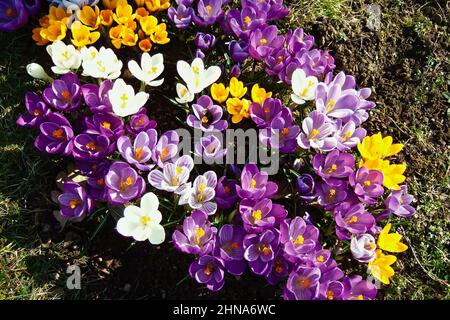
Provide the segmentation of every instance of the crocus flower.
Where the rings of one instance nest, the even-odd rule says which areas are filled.
[[[319,292],[319,280],[321,276],[321,272],[319,268],[310,267],[306,267],[300,266],[295,270],[290,273],[287,283],[284,289],[284,298],[287,300],[311,300],[317,297]]]
[[[345,153],[342,153],[337,150],[333,150],[325,156],[326,155],[321,154],[317,154],[313,157],[312,164],[315,172],[320,176],[325,179],[334,178],[344,178],[350,176],[354,172],[353,168],[355,163],[355,159],[353,155]]]
[[[221,20],[223,16],[222,4],[222,0],[199,0],[197,6],[197,14],[193,17],[195,24],[201,27],[205,27],[209,25],[212,25]]]
[[[290,61],[292,57],[291,56],[291,55],[286,48],[282,48],[277,50],[273,50],[270,54],[265,57],[266,69],[265,67],[266,73],[270,76],[278,76],[285,70],[286,66]]]
[[[106,200],[106,192],[105,177],[108,170],[108,168],[107,167],[105,172],[105,170],[101,171],[104,173],[97,176],[95,176],[89,177],[87,181],[87,189],[88,193],[93,199],[98,201],[102,201]]]
[[[281,114],[277,117],[273,119],[269,127],[264,129],[260,131],[259,136],[261,143],[266,146],[276,149],[283,153],[290,153],[294,152],[297,148],[297,144],[296,139],[300,131],[299,126],[293,124],[292,111],[286,107],[281,110]]]
[[[154,80],[161,75],[164,70],[164,61],[163,56],[161,53],[150,56],[148,53],[144,52],[141,57],[141,62],[140,67],[136,61],[132,60],[128,61],[128,68],[132,75],[139,80],[147,85],[154,87],[160,86],[164,81],[164,79]]]
[[[289,257],[294,262],[303,255],[312,252],[316,247],[319,235],[319,230],[311,224],[307,224],[303,218],[298,216],[290,221],[289,219],[282,222],[280,226],[280,233],[281,231],[280,239],[281,243],[284,247],[284,251]]]
[[[355,147],[361,142],[366,135],[367,131],[363,128],[356,128],[355,122],[351,120],[342,125],[343,122],[341,120],[337,120],[336,123],[337,129],[335,135],[337,142],[337,149],[341,151],[345,151]]]
[[[190,92],[186,86],[180,83],[177,83],[176,85],[176,89],[178,97],[174,99],[179,103],[182,104],[191,102],[194,100],[195,96],[194,94]]]
[[[82,68],[83,68],[83,75],[92,77],[96,78],[114,80],[112,79],[117,79],[120,75],[123,64],[121,60],[119,60],[112,49],[110,48],[101,47],[98,51],[95,48],[95,54],[91,54],[93,53],[83,55]],[[81,53],[83,54],[83,48]]]
[[[215,195],[215,188],[217,184],[217,177],[214,171],[208,171],[201,175],[197,176],[193,183],[192,188],[184,193],[180,199],[179,204],[188,204],[192,208],[203,212],[208,215],[212,215],[216,212],[217,208],[217,204],[213,202]]]
[[[217,229],[211,225],[206,214],[200,211],[194,210],[189,216],[184,219],[182,231],[177,230],[173,233],[172,238],[175,248],[184,253],[203,256],[212,252],[217,231]]]
[[[373,205],[377,202],[374,198],[380,197],[384,193],[384,189],[382,185],[383,181],[383,175],[380,171],[374,170],[370,170],[365,167],[360,167],[357,171],[352,173],[349,178],[350,185],[354,188],[354,193],[358,196],[359,200],[369,205]]]
[[[53,82],[54,79],[48,75],[45,71],[42,66],[36,63],[31,63],[26,66],[26,70],[29,75],[34,78],[37,79],[43,80],[49,82]]]
[[[94,202],[92,198],[86,193],[85,189],[75,182],[71,181],[65,181],[63,188],[63,193],[58,196],[58,201],[60,205],[60,212],[62,216],[67,217],[75,218],[80,217],[86,214],[92,213],[94,206]]]
[[[375,298],[377,293],[377,289],[373,283],[363,280],[361,276],[353,276],[344,278],[343,282],[344,286],[343,298],[346,300],[370,300]]]
[[[81,101],[81,84],[79,79],[76,74],[72,73],[68,73],[63,75],[60,79],[53,81],[50,87],[46,88],[43,92],[43,97],[46,103],[50,105],[56,109],[61,111],[70,112],[80,107]]]
[[[75,159],[82,160],[91,160],[103,158],[113,153],[115,149],[115,145],[111,143],[110,139],[107,136],[99,134],[93,134],[83,133],[76,136],[74,140],[74,144],[73,155]]]
[[[205,284],[208,289],[212,291],[218,291],[223,287],[224,283],[224,265],[222,260],[216,257],[208,255],[205,255],[196,260],[192,263],[189,268],[189,273],[191,277],[195,279],[198,283]]]
[[[368,263],[368,271],[377,279],[386,285],[390,284],[390,279],[395,273],[394,269],[390,266],[397,261],[396,256],[392,255],[386,255],[380,250],[376,250],[376,259]]]
[[[77,160],[75,161],[75,165],[78,170],[80,170],[81,174],[86,176],[89,177],[93,177],[95,178],[102,177],[106,174],[110,167],[111,163],[109,160],[105,159],[99,159],[97,160]]]
[[[41,0],[31,0],[27,1],[21,0],[5,0],[0,5],[0,32],[10,32],[18,29],[24,26],[28,21],[29,17],[36,15],[40,8]]]
[[[209,96],[204,95],[199,98],[196,103],[191,106],[195,114],[190,114],[187,118],[187,124],[195,129],[199,129],[205,132],[219,131],[225,130],[228,126],[227,120],[222,120],[223,113],[223,109],[219,105],[215,105],[212,100]]]
[[[331,209],[338,204],[346,200],[349,194],[347,183],[345,181],[334,179],[330,179],[325,183],[318,185],[316,191],[318,198],[318,203],[323,206],[325,206],[326,211]]]
[[[212,66],[206,69],[205,69],[204,65],[203,60],[199,58],[195,58],[190,65],[186,62],[181,60],[177,62],[177,69],[178,73],[183,80],[187,85],[188,91],[193,94],[200,93],[204,89],[208,87],[212,84],[218,80],[221,74],[221,69],[217,66]]]
[[[297,178],[296,181],[296,188],[298,192],[299,196],[300,199],[306,201],[311,201],[318,196],[315,193],[315,183],[314,179],[311,175],[307,174],[303,174]]]
[[[163,170],[154,170],[150,172],[148,178],[151,185],[159,190],[163,190],[169,192],[175,192],[176,194],[180,194],[185,191],[186,186],[185,185],[189,178],[190,173],[194,166],[193,160],[189,155],[184,155],[178,159],[175,163],[166,162],[163,166]]]
[[[313,111],[303,120],[302,125],[302,131],[298,137],[297,136],[297,141],[300,146],[305,149],[309,149],[311,147],[323,151],[330,151],[337,146],[337,142],[335,138],[330,136],[335,132],[334,126],[326,116],[326,115],[318,111]]]
[[[216,39],[214,35],[202,33],[203,32],[198,32],[194,40],[196,47],[204,52],[211,50],[214,46],[216,42]]]
[[[339,281],[328,281],[320,284],[319,291],[319,299],[322,300],[341,300],[344,289],[344,285]]]
[[[110,167],[105,179],[105,183],[107,187],[107,198],[109,203],[120,205],[137,198],[145,192],[145,182],[143,178],[139,176],[133,168],[131,168],[129,164],[119,161],[115,161]]]
[[[230,93],[233,98],[236,98],[241,99],[247,92],[248,88],[246,87],[245,86],[243,82],[238,80],[238,78],[234,77],[232,77],[230,81],[230,87],[229,85],[230,91]]]
[[[304,29],[298,28],[293,31],[289,30],[286,35],[286,39],[287,47],[290,53],[295,55],[296,54],[300,51],[304,50],[309,51],[313,46],[315,41],[314,37],[310,35],[306,35],[303,30]]]
[[[255,164],[250,163],[245,165],[242,171],[241,176],[241,185],[236,186],[237,193],[241,199],[245,199],[245,198],[257,200],[263,198],[268,198],[272,196],[277,193],[278,189],[277,184],[268,180],[268,172],[260,171]]]
[[[95,134],[100,134],[105,136],[109,138],[111,142],[115,142],[118,138],[122,136],[124,132],[124,128],[123,121],[118,117],[110,113],[95,113],[91,116],[85,118],[86,133]]]
[[[351,244],[350,248],[353,256],[356,260],[363,263],[367,263],[374,260],[376,256],[376,242],[373,236],[369,234],[362,234],[351,237]]]
[[[244,118],[249,118],[250,116],[249,110],[251,101],[245,99],[233,98],[229,98],[226,103],[227,106],[227,110],[230,115],[232,115],[232,119],[231,119],[233,123],[237,123],[241,122]]]
[[[127,85],[124,80],[119,78],[115,81],[112,89],[108,92],[108,96],[112,106],[113,112],[120,117],[125,117],[137,113],[140,109],[148,101],[149,96],[146,92],[141,92],[135,93],[134,89],[131,85]]]
[[[327,269],[331,268],[329,263],[331,259],[331,253],[329,250],[321,249],[320,250],[314,251],[310,254],[308,256],[309,260],[311,264],[317,267],[321,268],[321,270],[327,274],[330,272]]]
[[[135,166],[140,170],[145,171],[151,170],[154,166],[154,164],[147,164],[148,161],[151,160],[152,151],[156,145],[157,141],[157,133],[155,129],[151,129],[146,132],[140,132],[135,138],[132,145],[130,138],[124,136],[120,137],[117,141],[117,148],[123,158],[129,163]]]
[[[308,51],[301,51],[296,54],[296,56],[302,69],[304,70],[307,75],[311,75],[316,76],[329,72],[335,68],[334,59],[327,51],[316,49]]]
[[[226,209],[232,208],[237,202],[239,198],[236,192],[236,181],[228,179],[224,176],[218,179],[216,188],[215,189],[215,196],[214,200],[217,204],[219,208]]]
[[[197,154],[198,155],[207,161],[211,161],[217,159],[221,159],[227,154],[227,148],[223,149],[221,140],[214,135],[208,135],[210,136],[202,137],[200,140],[194,147]]]
[[[231,9],[228,13],[226,19],[231,29],[238,38],[244,41],[248,41],[252,30],[254,30],[266,23],[266,13],[262,10],[256,10],[256,8],[249,6],[241,8],[243,10]]]
[[[402,185],[400,190],[396,190],[392,191],[390,195],[386,199],[384,202],[386,209],[386,214],[390,214],[392,213],[396,215],[401,217],[408,218],[415,214],[416,210],[410,205],[415,199],[413,196],[407,193],[407,185]]]
[[[73,145],[73,131],[70,123],[64,116],[58,113],[51,113],[46,118],[44,122],[40,124],[40,133],[37,137],[34,143],[35,147],[41,151],[46,152],[50,154],[69,155],[72,153]]]
[[[178,28],[182,30],[187,29],[190,25],[192,21],[194,14],[194,10],[190,7],[183,4],[181,4],[176,8],[171,6],[168,10],[168,15],[170,19],[175,25]]]
[[[150,129],[154,129],[158,126],[155,120],[150,120],[148,116],[144,113],[139,113],[131,116],[130,121],[126,126],[126,130],[129,135],[134,136],[135,136],[140,132],[146,131]]]
[[[315,98],[316,90],[318,83],[318,79],[314,76],[306,76],[306,73],[301,69],[296,69],[292,75],[292,80],[291,78],[293,94],[291,95],[291,99],[298,104],[303,104],[307,101],[314,100]]]
[[[279,232],[275,229],[267,230],[259,235],[255,234],[247,234],[244,239],[243,243],[245,250],[244,254],[244,258],[248,261],[250,269],[257,275],[264,275],[270,271],[271,263],[275,257],[275,251],[279,244]]]
[[[400,241],[402,237],[399,233],[389,233],[390,230],[392,226],[389,222],[380,232],[378,238],[377,244],[379,248],[385,251],[387,251],[395,253],[403,252],[407,250],[408,246],[401,242]]]
[[[82,60],[82,56],[80,52],[72,45],[66,45],[63,41],[58,40],[47,46],[46,50],[52,59],[54,66],[51,68],[54,73],[59,74],[63,74],[76,70],[80,67]]]
[[[289,9],[283,6],[283,0],[272,0],[268,1],[252,0],[242,0],[242,8],[253,7],[258,11],[262,11],[266,13],[268,21],[275,20],[280,20],[286,17],[289,13]]]
[[[245,61],[248,57],[249,56],[248,49],[248,45],[246,42],[233,40],[229,43],[229,50],[231,57],[234,62],[240,62],[238,63]]]
[[[32,92],[27,92],[25,96],[25,105],[29,114],[20,115],[16,122],[16,124],[20,126],[31,127],[38,127],[46,118],[51,112],[50,110],[44,102],[36,93]]]
[[[223,83],[214,83],[211,87],[211,96],[214,100],[221,104],[225,102],[228,98],[230,90],[230,88],[225,86]]]
[[[393,156],[398,153],[403,149],[404,145],[402,144],[393,144],[393,137],[389,136],[382,137],[381,133],[377,133],[370,136],[366,136],[358,146],[358,150],[365,161],[366,160],[375,160],[382,159]]]
[[[99,86],[95,84],[90,83],[82,85],[81,88],[84,100],[89,109],[93,113],[109,113],[113,111],[112,106],[110,102],[108,92],[113,88],[113,83],[109,80],[105,80]]]
[[[124,216],[117,221],[117,231],[124,236],[129,237],[133,237],[134,240],[139,241],[143,241],[147,240],[152,244],[157,245],[162,243],[165,238],[165,230],[160,224],[162,217],[161,213],[158,209],[159,205],[159,201],[157,197],[154,193],[149,192],[142,197],[140,203],[140,207],[133,205],[127,206],[124,211]]]
[[[274,285],[275,285],[281,281],[289,275],[289,271],[291,267],[291,263],[287,260],[284,257],[284,253],[282,249],[283,248],[279,248],[272,263],[270,270],[265,276],[269,284]]]
[[[355,111],[358,104],[359,100],[354,90],[342,90],[342,87],[340,85],[336,84],[328,86],[321,82],[317,87],[316,92],[316,109],[321,112],[330,117],[335,118],[344,118],[352,115]]]
[[[250,116],[251,118],[259,128],[264,128],[269,127],[273,119],[281,115],[281,112],[284,107],[281,100],[277,99],[267,98],[261,106],[259,103],[252,103],[250,106]]]
[[[367,233],[375,224],[375,220],[373,216],[368,212],[364,208],[363,204],[352,204],[347,202],[339,205],[334,209],[334,217],[336,224],[336,230],[338,238],[342,240],[349,240],[352,233],[354,235]]]
[[[252,31],[249,42],[249,53],[253,58],[257,60],[261,60],[268,56],[273,50],[278,49],[282,46],[284,41],[284,37],[278,34],[277,36],[278,30],[277,26],[271,25],[263,28]]]
[[[165,162],[173,162],[173,158],[176,156],[178,149],[179,137],[176,131],[170,130],[161,135],[155,148],[152,153],[152,158],[153,162],[157,163],[157,165],[162,168]]]
[[[244,227],[247,232],[252,233],[258,233],[263,231],[263,230],[278,226],[283,219],[287,216],[287,210],[281,205],[273,203],[269,198],[265,198],[257,201],[249,199],[245,199],[241,201],[239,209],[243,222]]]
[[[232,274],[237,276],[242,275],[245,270],[247,264],[244,258],[244,253],[243,242],[245,234],[246,234],[242,227],[228,224],[224,224],[221,228],[217,235],[217,242],[215,250],[219,252],[215,252],[215,256],[219,256],[223,260],[225,268],[228,272]]]

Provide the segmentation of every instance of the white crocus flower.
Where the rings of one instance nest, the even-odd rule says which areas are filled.
[[[97,49],[93,46],[89,46],[91,47],[85,47],[81,48],[81,55],[83,63],[93,60],[97,57],[99,53]]]
[[[351,244],[350,246],[352,254],[355,259],[360,262],[367,263],[373,261],[376,257],[376,242],[373,236],[369,234],[362,234],[358,235],[354,235],[351,240]]]
[[[46,48],[48,53],[51,57],[54,65],[51,69],[56,74],[65,74],[80,67],[82,61],[80,52],[72,45],[66,45],[63,41],[58,40],[49,45]]]
[[[176,85],[176,89],[178,96],[178,98],[175,98],[176,101],[181,104],[188,103],[193,101],[195,96],[190,92],[186,86],[180,83],[177,83]]]
[[[140,207],[132,205],[126,207],[124,211],[124,217],[118,220],[116,229],[122,236],[132,237],[137,241],[149,240],[151,244],[157,245],[162,243],[165,238],[165,231],[163,227],[160,223],[162,219],[161,213],[158,209],[159,205],[159,201],[156,195],[150,192],[145,194],[141,199]]]
[[[148,93],[142,92],[138,92],[136,95],[132,86],[125,83],[124,80],[119,78],[115,81],[112,89],[108,92],[108,96],[110,101],[112,105],[113,112],[117,115],[123,117],[137,113],[140,109],[147,101],[149,97]]]
[[[27,65],[26,69],[28,74],[34,78],[50,82],[53,82],[54,79],[48,75],[45,71],[42,66],[36,63],[31,63]]]
[[[189,91],[193,94],[200,93],[204,89],[208,87],[212,84],[218,80],[221,74],[221,69],[217,66],[212,66],[206,69],[201,58],[195,58],[190,66],[186,61],[177,61],[177,70],[180,76],[185,82]]]
[[[99,51],[92,47],[88,49],[83,51],[83,60],[82,64],[83,70],[83,75],[101,79],[117,79],[120,75],[123,64],[121,60],[119,60],[111,48],[106,49],[105,47],[101,47]]]
[[[207,171],[202,175],[199,176],[195,179],[191,188],[185,190],[181,195],[179,204],[188,204],[193,209],[199,210],[209,215],[213,215],[217,210],[217,205],[214,201],[215,193],[215,188],[217,184],[217,176],[215,172],[211,171]]]
[[[293,93],[290,98],[297,104],[303,104],[307,101],[314,100],[315,98],[316,89],[318,84],[318,79],[314,76],[306,76],[305,72],[301,69],[296,69],[292,76],[292,85]]]
[[[128,68],[134,77],[143,82],[147,85],[155,87],[160,86],[164,81],[164,79],[154,80],[161,75],[164,70],[164,62],[163,55],[159,53],[151,57],[148,53],[143,53],[141,59],[141,65],[139,66],[137,62],[133,60],[128,62]]]

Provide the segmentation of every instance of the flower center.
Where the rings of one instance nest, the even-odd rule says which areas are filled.
[[[38,116],[42,115],[42,111],[41,111],[37,109],[36,108],[33,112],[34,116]]]
[[[142,216],[140,219],[140,223],[145,226],[149,224],[151,220],[151,218],[147,216]]]
[[[251,182],[251,184],[250,189],[254,189],[256,185],[256,180],[252,179]]]
[[[195,230],[196,237],[195,238],[195,242],[198,246],[199,245],[201,240],[204,236],[205,234],[205,230],[203,228],[199,227],[198,226]]]
[[[311,285],[311,281],[307,278],[304,277],[300,277],[297,281],[297,283],[296,281],[298,287],[301,288],[307,288]]]
[[[254,221],[255,223],[261,220],[262,214],[261,210],[256,210],[252,212],[252,216],[254,219]]]
[[[367,180],[366,181],[365,180],[363,184],[366,186],[370,186],[371,185],[371,181]]]
[[[119,186],[120,191],[126,191],[129,187],[133,185],[134,183],[135,182],[133,177],[130,176],[125,179],[126,180],[121,180]]]
[[[268,40],[267,42],[267,39],[263,38],[260,40],[260,44],[262,45],[267,44]]]
[[[17,16],[17,12],[13,7],[9,7],[5,9],[5,13],[8,17],[13,18]]]
[[[282,133],[283,136],[285,136],[289,134],[289,128],[283,128],[281,133]]]
[[[326,172],[323,173],[328,174],[329,174],[333,172],[337,169],[337,165],[335,164],[334,163],[331,167],[324,171]]]
[[[330,189],[329,192],[329,200],[332,201],[334,200],[336,194],[336,190],[334,189]]]
[[[358,217],[356,216],[352,216],[351,218],[346,220],[346,223],[349,224],[355,223],[358,222]]]
[[[92,142],[87,143],[85,146],[85,148],[91,151],[95,151],[97,147],[95,143],[91,141]]]
[[[322,263],[326,260],[325,259],[323,255],[319,255],[316,259],[317,262]]]
[[[207,5],[206,8],[207,13],[210,17],[211,16],[212,8],[212,6],[211,5]]]
[[[319,130],[317,129],[313,129],[311,133],[309,134],[308,139],[309,140],[313,139],[319,134]]]
[[[296,247],[303,244],[304,242],[304,237],[302,235],[298,235],[296,239],[293,242],[294,246],[296,246]]]
[[[77,205],[81,203],[80,199],[74,199],[69,202],[69,206],[71,209],[75,209]]]
[[[137,147],[139,148],[136,148],[135,153],[135,158],[138,162],[139,161],[142,159],[143,155],[143,149],[141,147]]]
[[[351,136],[353,134],[349,131],[347,131],[344,135],[343,137],[342,135],[342,142],[346,142]]]
[[[161,152],[160,158],[161,160],[165,159],[168,155],[169,153],[169,149],[167,148],[163,148]]]
[[[336,102],[332,99],[331,98],[327,104],[326,113],[327,113],[333,110],[335,106]]]
[[[224,192],[227,194],[230,194],[231,192],[231,188],[229,186],[225,186],[224,188]]]
[[[110,129],[111,125],[110,123],[105,121],[106,122],[102,122],[102,124],[101,124],[103,128],[108,129]]]
[[[57,129],[52,132],[52,136],[57,139],[64,140],[65,140],[65,135],[63,129],[59,128],[60,129]]]
[[[204,274],[208,276],[210,276],[214,271],[214,266],[212,264],[208,264],[204,269]]]
[[[244,19],[244,21],[247,25],[251,23],[252,19],[248,16],[247,15]]]
[[[70,102],[71,98],[71,95],[69,91],[67,90],[66,90],[62,92],[61,95],[66,102]]]
[[[332,290],[328,290],[326,293],[326,296],[328,300],[333,300],[334,298],[334,292]]]
[[[100,178],[97,180],[97,184],[100,186],[104,186],[104,179],[102,178]]]

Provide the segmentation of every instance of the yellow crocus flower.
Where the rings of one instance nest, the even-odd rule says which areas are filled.
[[[396,253],[403,252],[407,250],[408,246],[400,242],[400,241],[402,237],[400,234],[396,233],[389,233],[390,230],[392,225],[389,222],[382,230],[379,235],[377,243],[377,245],[380,249],[391,252]]]
[[[113,22],[113,11],[109,9],[105,10],[101,10],[100,13],[100,21],[102,25],[107,26],[111,26]]]
[[[152,44],[149,38],[147,38],[140,41],[139,42],[139,47],[143,52],[147,52],[151,50],[152,46]]]
[[[120,49],[122,45],[122,29],[126,28],[125,27],[121,25],[119,25],[109,29],[109,34],[111,41],[113,45],[116,49]]]
[[[50,25],[52,22],[59,21],[65,24],[67,24],[67,22],[71,14],[66,12],[63,8],[52,6],[50,6],[48,17]]]
[[[65,22],[59,21],[54,21],[46,28],[42,28],[40,32],[40,36],[44,39],[53,42],[57,40],[62,40],[66,37],[67,31],[67,26]]]
[[[381,170],[383,174],[384,177],[383,184],[386,188],[394,190],[400,190],[400,183],[404,182],[406,178],[403,174],[404,173],[406,169],[406,165],[404,164],[392,164],[386,167],[385,167]]]
[[[126,45],[127,46],[135,46],[138,40],[138,36],[132,29],[128,28],[124,28],[122,32],[123,32],[122,40],[122,44]]]
[[[92,6],[85,6],[80,10],[76,12],[77,16],[82,23],[87,26],[92,30],[96,30],[99,26],[101,23],[100,11],[98,7],[99,6],[90,7]]]
[[[94,43],[98,40],[100,36],[100,32],[91,32],[89,28],[88,27],[83,25],[80,21],[76,21],[72,24],[71,29],[72,34],[73,40],[72,38],[72,43],[79,48],[81,48]]]
[[[358,149],[362,157],[367,160],[371,160],[382,159],[386,157],[392,156],[396,154],[402,150],[404,144],[392,144],[393,140],[391,136],[382,137],[381,133],[377,133],[371,136],[366,136],[361,143],[358,144]]]
[[[32,30],[33,36],[32,34],[32,38],[36,43],[37,45],[41,46],[45,45],[50,41],[42,37],[40,33],[41,33],[42,28],[38,27]]]
[[[266,99],[272,97],[272,92],[265,92],[267,91],[263,88],[260,88],[258,84],[254,84],[256,85],[253,85],[251,92],[253,102],[255,102],[261,105],[263,104]]]
[[[236,77],[233,77],[230,81],[230,92],[233,97],[236,98],[240,99],[241,98],[247,93],[247,87],[245,87],[243,82],[239,81]]]
[[[250,105],[250,101],[246,99],[233,98],[229,98],[226,103],[228,113],[232,115],[232,121],[233,123],[237,123],[241,122],[243,118],[248,118],[250,117],[249,110]]]
[[[162,23],[156,26],[156,27],[150,35],[152,42],[159,44],[166,44],[171,41],[170,40],[168,37],[168,33],[166,30],[166,24],[164,23]]]
[[[149,16],[147,16],[140,18],[140,23],[142,31],[147,35],[151,35],[157,26],[158,25],[158,21],[157,18],[151,15]]]
[[[141,18],[148,16],[149,16],[150,13],[143,7],[138,7],[140,8],[137,8],[135,13],[136,15],[136,19],[139,23],[141,20]]]
[[[168,0],[145,0],[145,4],[147,8],[151,13],[168,9],[170,6],[170,1]],[[139,0],[137,1],[141,2],[141,0]]]
[[[391,265],[396,262],[397,258],[392,255],[387,255],[383,254],[381,250],[377,249],[376,252],[376,259],[368,264],[368,269],[375,278],[379,280],[386,285],[390,283],[389,279],[395,274],[395,272]]]
[[[222,83],[214,83],[211,87],[211,95],[214,100],[220,103],[222,103],[226,101],[229,95],[230,89],[231,88],[225,87],[226,86]]]
[[[115,9],[117,6],[117,2],[119,1],[115,0],[102,0],[103,5],[108,9],[113,10],[111,9]]]
[[[114,16],[113,16],[115,21],[119,24],[127,24],[132,21],[134,20],[135,16],[133,13],[133,9],[131,5],[128,4],[127,0],[118,0],[116,10]]]

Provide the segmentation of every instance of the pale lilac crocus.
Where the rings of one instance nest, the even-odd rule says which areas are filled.
[[[373,236],[369,234],[361,234],[352,237],[350,246],[351,252],[354,258],[358,261],[363,263],[367,263],[373,261],[376,257],[376,242]]]
[[[363,204],[342,203],[334,209],[334,217],[336,224],[336,232],[339,239],[344,240],[349,240],[351,235],[361,234],[366,233],[371,230],[375,223],[375,219],[370,213],[366,211]]]
[[[298,137],[297,136],[297,141],[300,146],[305,149],[313,148],[322,151],[330,151],[337,147],[337,143],[336,138],[332,137],[335,131],[334,124],[328,119],[326,115],[321,112],[317,111],[313,111],[303,120],[302,125],[302,131]]]
[[[178,149],[179,137],[175,130],[169,130],[163,134],[158,141],[152,153],[152,159],[160,168],[164,168],[164,163],[169,162],[173,162],[173,158],[176,156]]]
[[[151,129],[146,132],[142,131],[136,136],[133,143],[131,141],[129,137],[125,136],[120,137],[117,141],[117,148],[123,158],[129,163],[135,166],[140,170],[145,171],[149,171],[156,165],[147,163],[151,160],[152,151],[156,145],[157,139],[157,133],[155,129]]]
[[[194,21],[197,26],[204,27],[215,24],[215,23],[220,21],[223,17],[224,13],[222,9],[222,0],[199,0],[197,6],[197,15],[193,16]]]
[[[286,35],[286,39],[287,47],[290,53],[295,55],[297,53],[302,50],[306,50],[306,51],[310,50],[313,46],[315,41],[314,37],[310,35],[306,35],[303,30],[304,29],[298,28],[293,31],[289,30]]]
[[[288,257],[294,261],[300,258],[304,255],[309,253],[313,251],[316,247],[319,235],[319,230],[311,224],[307,224],[303,218],[298,216],[291,220],[283,221],[280,226],[280,230],[281,234],[280,239],[281,243],[284,247],[284,251]]]
[[[181,4],[176,8],[172,6],[168,9],[168,15],[170,19],[175,25],[177,28],[183,30],[188,28],[192,22],[194,14],[194,9],[184,4]]]
[[[353,155],[347,153],[339,152],[338,150],[334,150],[326,155],[322,154],[316,154],[313,158],[312,163],[314,171],[320,176],[325,179],[334,178],[344,178],[350,176],[354,172],[353,168],[355,164],[355,159]]]
[[[273,203],[271,199],[265,198],[257,201],[249,199],[242,200],[240,204],[239,209],[245,230],[250,233],[256,233],[261,232],[266,229],[277,227],[280,223],[287,215],[287,210],[281,205]]]
[[[344,278],[343,282],[344,286],[343,298],[346,300],[371,300],[375,298],[377,293],[377,289],[374,284],[368,281],[363,280],[361,276],[353,276]]]
[[[383,180],[383,175],[381,171],[375,170],[370,170],[363,166],[356,171],[351,174],[349,178],[350,185],[354,188],[354,191],[360,201],[365,203],[368,205],[372,205],[377,202],[374,198],[380,197],[384,193]]]
[[[351,120],[347,122],[343,125],[343,121],[339,119],[336,122],[337,129],[334,135],[337,141],[337,149],[341,151],[347,151],[356,146],[363,140],[367,133],[365,129],[360,127],[356,128],[355,122]]]
[[[197,155],[208,161],[218,159],[222,159],[226,155],[227,149],[223,149],[221,140],[217,136],[213,135],[208,135],[210,136],[202,137],[198,143],[196,143],[194,147]]]
[[[358,98],[353,90],[342,90],[342,87],[336,84],[332,85],[327,85],[323,83],[319,83],[316,89],[316,109],[329,117],[336,118],[345,118],[350,116],[354,113],[359,102]]]
[[[415,214],[416,210],[410,204],[415,201],[414,195],[408,194],[407,185],[402,185],[400,190],[396,190],[392,191],[390,195],[385,199],[384,203],[386,210],[385,214],[390,214],[392,213],[396,215],[401,217],[408,218]]]
[[[201,175],[197,176],[193,183],[192,188],[184,193],[180,199],[179,204],[188,204],[193,209],[201,211],[209,215],[213,215],[217,209],[217,205],[214,201],[215,193],[215,188],[217,184],[217,174],[213,171],[208,171]]]
[[[272,196],[277,193],[278,189],[277,184],[268,180],[268,172],[260,171],[256,165],[256,164],[251,163],[245,165],[242,171],[241,176],[241,185],[236,186],[237,193],[239,197],[243,199],[248,198],[257,200],[263,198],[268,198]]]
[[[150,184],[157,189],[162,190],[169,192],[173,192],[177,194],[181,194],[187,189],[191,188],[186,184],[189,178],[190,173],[194,166],[194,162],[192,158],[188,155],[184,155],[178,159],[175,163],[165,163],[162,171],[157,169],[150,172],[148,178]]]

